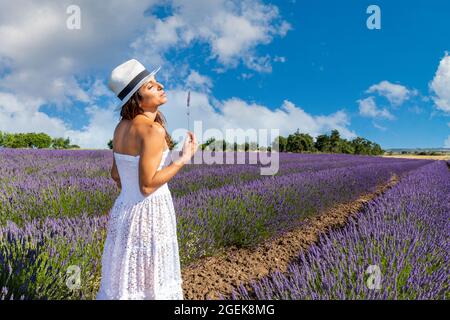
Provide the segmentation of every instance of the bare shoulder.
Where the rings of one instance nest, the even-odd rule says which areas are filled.
[[[166,133],[164,127],[163,127],[158,123],[141,122],[137,124],[136,125],[136,130],[141,140],[164,140],[165,135]]]
[[[123,126],[124,122],[124,120],[122,120],[118,122],[114,130],[113,135],[113,139],[114,139],[119,131]]]
[[[159,123],[153,122],[155,123],[144,122],[140,122],[135,124],[136,129],[142,134],[156,134],[163,135],[165,134],[165,130],[163,126],[162,127]]]

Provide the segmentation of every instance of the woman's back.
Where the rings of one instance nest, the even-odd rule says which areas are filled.
[[[130,155],[135,156],[140,154],[140,144],[142,137],[140,128],[143,126],[152,124],[150,120],[141,118],[146,116],[141,116],[137,115],[133,120],[122,119],[117,126],[114,132],[113,143],[113,151],[117,153],[126,154]]]
[[[139,181],[139,171],[140,147],[141,139],[145,139],[145,136],[142,136],[142,127],[152,125],[160,125],[142,118],[138,115],[132,120],[124,119],[118,124],[114,133],[113,146],[114,164],[121,182],[121,189],[120,199],[125,202],[134,202],[142,200],[145,198],[140,192]],[[167,145],[157,169],[157,172],[163,168],[169,152]],[[158,194],[164,191],[168,192],[167,183],[158,188]]]
[[[144,200],[146,197],[141,194],[139,186],[139,155],[133,156],[121,153],[113,152],[114,159],[116,164],[121,183],[121,192],[117,201],[124,203],[135,203]],[[150,195],[148,197],[154,196],[165,193],[169,193],[168,183],[165,183]],[[168,149],[164,151],[157,171],[159,171],[166,165],[166,161],[169,153]]]
[[[136,119],[138,121],[122,120],[116,128],[113,141],[114,146],[113,155],[121,181],[122,189],[109,213],[108,230],[102,257],[102,276],[99,290],[96,299],[183,299],[183,295],[178,243],[176,228],[177,226],[176,215],[172,197],[166,182],[148,196],[141,194],[139,187],[140,140],[146,137],[140,136],[140,126],[151,125],[151,121]],[[162,169],[169,154],[169,149],[165,148],[158,170]]]

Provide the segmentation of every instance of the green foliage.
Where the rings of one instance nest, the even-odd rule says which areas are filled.
[[[199,146],[201,150],[203,150],[207,149],[207,147],[215,141],[215,138],[209,138],[207,141]]]
[[[55,149],[68,149],[70,144],[70,140],[69,138],[63,139],[65,138],[54,138],[52,141],[52,147]]]
[[[77,145],[70,145],[70,138],[52,138],[47,134],[42,132],[38,133],[4,133],[0,131],[0,146],[11,148],[34,148],[38,149],[45,148],[63,149],[76,148],[80,147]]]
[[[308,134],[302,133],[298,130],[294,133],[287,136],[289,137],[277,136],[274,140],[272,144],[273,149],[279,152],[294,152],[299,153],[312,152],[335,153],[357,154],[370,155],[381,155],[384,151],[379,144],[370,141],[361,137],[357,137],[351,141],[341,138],[339,131],[335,129],[329,134],[322,134],[317,136],[314,143],[313,137]]]
[[[370,141],[364,138],[358,137],[352,140],[352,142],[355,152],[353,153],[357,154],[372,155],[379,155],[383,153],[383,151],[380,146],[379,144]]]
[[[297,130],[294,134],[290,134],[287,138],[286,151],[291,152],[309,152],[313,151],[314,146],[313,137],[308,134],[300,133],[298,129]]]
[[[272,146],[273,150],[280,152],[286,152],[287,150],[287,138],[286,138],[282,136],[279,136],[275,138],[273,144],[272,142]]]

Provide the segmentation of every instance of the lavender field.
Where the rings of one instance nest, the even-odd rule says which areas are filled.
[[[257,283],[253,294],[237,288],[234,298],[296,299],[301,298],[447,298],[448,266],[447,267],[450,172],[444,161],[403,159],[337,154],[300,154],[280,153],[280,171],[275,176],[260,176],[260,165],[188,165],[168,184],[173,195],[177,218],[182,267],[202,257],[215,254],[231,245],[251,247],[288,229],[302,226],[304,218],[314,216],[337,204],[354,200],[362,194],[374,191],[377,186],[387,182],[395,173],[400,179],[399,184],[372,203],[343,229],[329,234],[307,252],[299,254],[299,263],[294,263],[288,275],[275,274]],[[0,152],[0,299],[93,299],[98,289],[101,257],[108,219],[108,213],[120,191],[109,176],[112,159],[112,151],[52,150],[27,150],[5,149]],[[381,290],[367,291],[362,280],[366,265],[380,265],[383,281]],[[80,272],[81,286],[74,290],[68,285],[73,267]]]
[[[299,253],[298,259],[289,265],[287,275],[277,271],[262,279],[251,284],[252,290],[246,290],[243,285],[233,291],[233,299],[449,299],[449,268],[448,253],[450,249],[449,243],[450,191],[450,170],[444,161],[436,161],[411,172],[398,184],[371,203],[342,229],[334,230],[322,236],[318,243],[314,245],[306,252]],[[379,279],[375,286],[366,285],[369,277],[368,266],[377,266],[379,270]]]

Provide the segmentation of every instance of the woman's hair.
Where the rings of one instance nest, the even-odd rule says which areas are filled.
[[[139,102],[142,97],[138,89],[130,98],[121,108],[120,114],[123,119],[131,120],[138,115],[144,113],[144,110],[140,107]],[[166,134],[165,139],[169,148],[173,148],[173,142],[167,130],[166,125],[166,120],[163,114],[158,110],[154,121],[160,124],[165,130]]]

